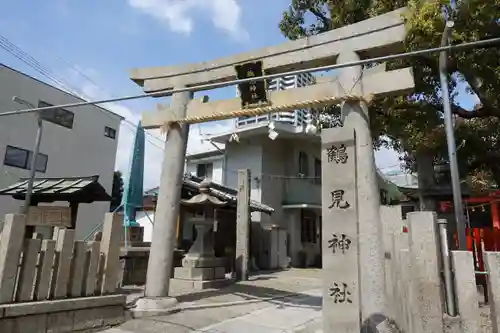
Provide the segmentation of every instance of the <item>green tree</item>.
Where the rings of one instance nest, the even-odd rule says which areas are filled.
[[[113,175],[112,193],[111,195],[112,197],[110,205],[110,211],[115,211],[120,205],[122,201],[122,198],[124,189],[124,185],[122,173],[121,171],[115,171]]]
[[[291,0],[290,6],[283,14],[280,24],[281,32],[289,39],[295,39],[320,33],[369,18],[405,6],[410,9],[405,18],[408,33],[405,43],[406,52],[439,46],[445,22],[443,12],[455,22],[452,43],[461,43],[500,36],[500,26],[498,18],[500,0],[480,0],[456,1],[453,9],[439,0],[406,0]],[[500,138],[499,120],[500,116],[500,103],[497,97],[500,93],[500,52],[498,48],[456,51],[449,55],[449,77],[453,113],[457,116],[456,127],[457,143],[463,142],[458,155],[461,174],[487,173],[496,184],[500,184],[500,147],[498,143]],[[389,98],[377,98],[371,108],[371,123],[375,146],[385,145],[407,154],[409,165],[418,157],[422,163],[447,157],[442,111],[437,54],[414,57],[388,63],[388,69],[413,66],[416,85],[414,95]],[[464,109],[458,102],[464,93],[473,95],[479,100],[472,110]]]

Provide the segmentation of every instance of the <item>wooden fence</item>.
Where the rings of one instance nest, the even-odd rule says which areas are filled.
[[[10,214],[6,215],[5,225],[0,236],[0,304],[16,302],[39,301],[111,294],[115,292],[119,276],[120,235],[122,224],[122,218],[119,214],[108,213],[105,218],[101,240],[89,242],[81,241],[74,241],[74,230],[68,229],[59,229],[54,236],[54,240],[24,239],[25,221],[25,216],[20,214]]]

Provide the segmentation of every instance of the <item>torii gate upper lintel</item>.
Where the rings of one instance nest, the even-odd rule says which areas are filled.
[[[185,65],[131,69],[129,78],[144,88],[147,93],[173,89],[174,87],[189,86],[211,83],[225,82],[235,79],[234,65],[251,61],[262,60],[266,73],[275,73],[334,64],[338,55],[345,49],[359,53],[362,58],[370,58],[399,52],[403,50],[403,44],[406,34],[403,17],[407,11],[406,7],[363,21],[313,36],[283,43],[281,44],[214,60]]]

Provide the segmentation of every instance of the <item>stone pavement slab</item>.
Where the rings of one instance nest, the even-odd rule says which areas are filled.
[[[162,332],[175,333],[203,332],[208,333],[256,332],[271,333],[293,332],[309,323],[321,317],[321,289],[316,289],[304,292],[301,296],[295,296],[273,301],[226,307],[220,307],[196,310],[189,310],[169,315],[133,320],[126,322],[119,327],[106,330],[105,333],[158,333]]]
[[[318,289],[305,293],[305,296],[287,298],[276,302],[277,304],[250,313],[246,315],[227,320],[219,323],[196,330],[197,333],[237,333],[253,332],[274,333],[295,332],[296,330],[321,317],[321,290]]]
[[[105,331],[107,333],[157,333],[161,332],[176,333],[201,332],[230,332],[240,326],[238,332],[249,329],[265,332],[282,332],[321,315],[320,271],[305,269],[259,274],[252,277],[250,281],[241,282],[226,288],[209,290],[188,294],[179,293],[176,297],[179,301],[179,306],[182,311],[166,315],[130,320],[118,327]],[[268,297],[277,297],[272,300]]]

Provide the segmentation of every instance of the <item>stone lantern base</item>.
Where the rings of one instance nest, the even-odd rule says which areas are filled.
[[[234,282],[234,279],[225,277],[225,258],[219,258],[215,257],[207,258],[190,258],[187,256],[183,261],[183,267],[176,267],[174,271],[174,277],[171,281],[171,285],[174,290],[181,290],[185,291],[194,290],[199,290],[224,287]]]
[[[225,278],[225,264],[226,258],[219,258],[214,256],[213,245],[213,237],[212,228],[213,222],[209,221],[203,221],[195,224],[198,235],[188,253],[182,261],[182,267],[176,267],[174,271],[174,277],[171,281],[171,286],[177,290],[187,291],[192,290],[200,290],[214,288],[218,288],[230,284],[235,280]]]

